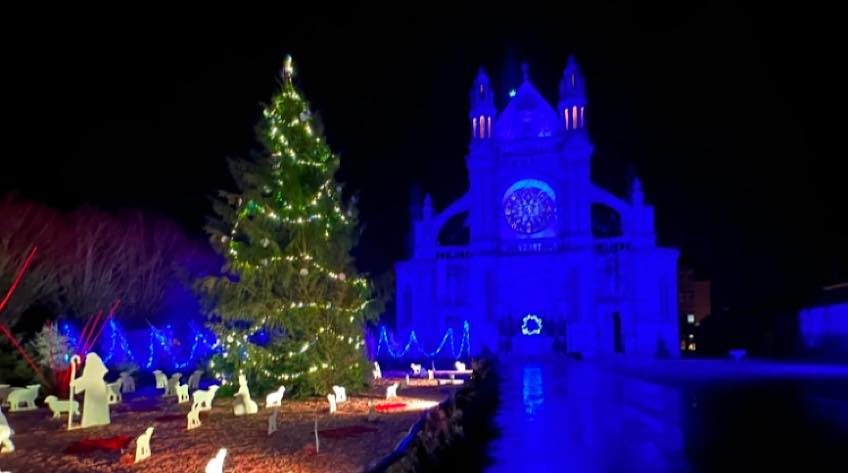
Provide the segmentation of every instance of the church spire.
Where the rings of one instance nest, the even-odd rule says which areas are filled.
[[[570,55],[562,78],[560,82],[560,99],[558,107],[561,119],[563,119],[565,130],[575,130],[585,128],[585,114],[586,102],[584,80],[582,73],[574,57]]]
[[[472,125],[472,135],[473,139],[486,139],[491,138],[492,134],[493,121],[496,110],[494,104],[494,97],[491,88],[489,78],[481,66],[475,80],[470,95],[470,99],[471,105],[469,117]]]

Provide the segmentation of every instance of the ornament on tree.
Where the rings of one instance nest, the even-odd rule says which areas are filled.
[[[300,113],[299,118],[301,122],[307,122],[311,117],[311,113],[307,110],[305,111]]]
[[[264,258],[261,260],[261,264],[264,266],[268,266],[269,262],[270,261],[266,258]]]
[[[338,277],[339,280],[344,281],[346,280],[346,274],[344,273],[340,273]]]
[[[268,247],[268,246],[270,242],[268,239],[269,238],[263,238],[260,243],[261,243],[262,247]]]
[[[307,276],[309,273],[308,269],[306,268],[302,268],[299,273],[302,276]]]
[[[225,235],[222,235],[220,240],[223,244],[224,243],[228,242],[229,238]]]

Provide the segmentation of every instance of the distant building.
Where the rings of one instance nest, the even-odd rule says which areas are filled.
[[[681,351],[697,351],[697,329],[703,320],[711,314],[711,282],[707,280],[696,280],[694,270],[681,266],[678,271],[678,300],[681,317],[680,325],[681,329],[681,336],[680,345]]]
[[[808,307],[802,309],[799,314],[799,323],[802,342],[807,350],[823,352],[848,352],[848,282],[824,287],[815,302]]]

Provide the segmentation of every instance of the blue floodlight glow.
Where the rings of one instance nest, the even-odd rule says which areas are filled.
[[[509,91],[509,96],[510,98],[515,97],[516,93],[516,88],[515,90],[514,88]]]

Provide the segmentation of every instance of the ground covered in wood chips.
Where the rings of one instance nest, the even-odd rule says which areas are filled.
[[[401,378],[379,380],[366,394],[350,396],[348,402],[339,404],[336,414],[329,414],[327,399],[299,400],[284,399],[278,415],[278,432],[267,436],[267,421],[272,410],[263,408],[264,396],[252,395],[260,406],[259,414],[237,417],[233,415],[231,399],[215,399],[212,410],[201,417],[202,426],[190,431],[186,430],[186,416],[191,403],[177,404],[175,397],[161,399],[159,390],[147,390],[126,396],[122,404],[111,406],[112,425],[66,431],[66,417],[54,420],[46,406],[30,412],[6,413],[10,426],[17,432],[12,438],[17,451],[0,455],[0,470],[15,473],[38,472],[153,472],[187,473],[203,472],[207,463],[221,447],[228,449],[224,472],[359,472],[390,453],[424,411],[444,400],[455,387],[437,386],[435,380],[413,379],[407,388]],[[82,455],[69,455],[62,452],[71,444],[82,439],[105,438],[127,435],[133,439],[123,452],[99,452]],[[131,463],[135,450],[135,440],[149,425],[155,428],[151,442],[152,457],[137,464]],[[314,429],[317,414],[319,430],[344,428],[351,435],[340,438],[320,437],[320,450],[316,454]],[[370,423],[367,418],[369,401],[375,404],[406,403],[405,407],[378,414],[378,421]],[[396,399],[385,401],[385,386],[397,381],[401,385]],[[373,432],[361,425],[376,428]]]

